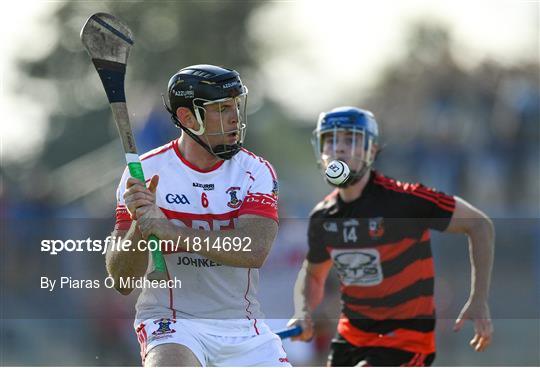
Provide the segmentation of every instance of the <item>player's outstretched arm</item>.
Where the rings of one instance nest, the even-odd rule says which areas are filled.
[[[293,318],[289,321],[288,326],[300,325],[302,328],[302,334],[298,336],[292,337],[292,340],[309,341],[313,336],[313,328],[312,313],[322,301],[324,296],[325,281],[332,266],[332,260],[327,260],[320,263],[312,263],[307,260],[305,260],[298,274],[294,289],[294,300],[295,312]]]
[[[483,351],[490,345],[493,329],[489,310],[488,299],[494,253],[494,243],[495,235],[493,223],[484,213],[459,197],[455,197],[456,203],[454,214],[446,231],[454,233],[465,233],[469,239],[469,249],[471,265],[471,285],[470,296],[457,319],[453,330],[458,331],[463,325],[466,320],[472,320],[474,324],[475,335],[469,344],[477,351]]]

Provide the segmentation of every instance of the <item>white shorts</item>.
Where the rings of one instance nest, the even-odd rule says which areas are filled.
[[[221,336],[205,331],[205,324],[189,319],[176,319],[164,318],[162,319],[148,319],[138,325],[136,332],[141,348],[141,356],[143,364],[148,352],[158,345],[170,343],[184,345],[192,351],[203,366],[269,366],[290,367],[287,357],[279,337],[271,331],[261,320],[260,323],[259,334],[250,336]]]

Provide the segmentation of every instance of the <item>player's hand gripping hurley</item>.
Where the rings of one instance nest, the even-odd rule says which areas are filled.
[[[81,31],[81,40],[89,54],[102,82],[109,101],[122,143],[126,157],[127,163],[131,176],[144,182],[145,180],[130,124],[125,95],[124,84],[126,65],[130,49],[133,44],[132,33],[128,27],[113,16],[105,13],[95,13],[87,20]],[[157,250],[152,251],[153,269],[146,277],[151,280],[167,280],[166,264],[161,251]],[[149,239],[157,243],[159,239],[152,234]]]

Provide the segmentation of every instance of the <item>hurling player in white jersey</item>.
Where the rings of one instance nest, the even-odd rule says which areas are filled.
[[[180,282],[168,287],[143,287],[136,305],[135,327],[144,366],[290,366],[280,340],[263,321],[256,295],[258,284],[258,271],[267,257],[278,230],[277,199],[277,179],[271,164],[242,147],[246,129],[245,113],[247,90],[236,71],[210,65],[195,65],[180,70],[169,80],[168,91],[172,120],[182,131],[180,138],[141,156],[144,173],[150,179],[147,185],[133,178],[125,171],[117,192],[116,226],[112,235],[132,242],[129,251],[108,250],[106,260],[107,270],[116,282],[116,288],[123,294],[129,294],[134,288],[120,284],[120,280],[143,277],[152,268],[150,254],[135,247],[139,242],[154,233],[160,240],[175,241],[163,250],[169,279]]]

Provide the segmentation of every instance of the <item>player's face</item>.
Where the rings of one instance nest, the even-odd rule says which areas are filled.
[[[232,99],[221,102],[209,104],[205,106],[205,134],[208,144],[212,147],[218,145],[231,145],[236,143],[240,140],[241,126],[241,98],[234,98]]]
[[[337,159],[346,162],[351,170],[359,171],[362,167],[364,158],[364,136],[362,132],[342,131],[334,131],[336,132],[324,134],[322,138],[322,151],[321,158],[325,165],[326,166],[333,160]]]

